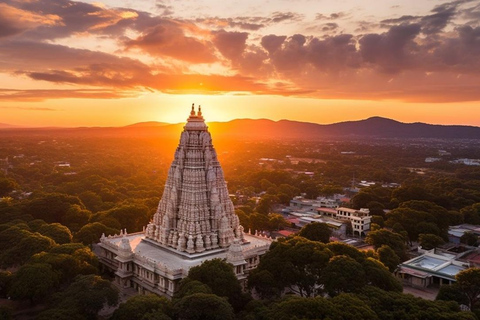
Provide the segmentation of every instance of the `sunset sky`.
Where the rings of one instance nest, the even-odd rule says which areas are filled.
[[[192,103],[201,104],[207,121],[226,121],[237,118],[287,119],[320,123],[327,123],[381,116],[407,122],[480,125],[480,1],[392,0],[271,0],[267,1],[251,0],[182,0],[113,0],[85,1],[53,0],[1,0],[0,5],[0,123],[28,126],[120,126],[142,121],[183,122],[188,115]]]

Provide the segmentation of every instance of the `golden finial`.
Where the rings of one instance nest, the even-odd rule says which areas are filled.
[[[195,116],[194,103],[192,103],[192,109],[190,114],[191,116]]]

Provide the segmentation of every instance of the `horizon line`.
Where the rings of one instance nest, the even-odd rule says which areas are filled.
[[[276,123],[283,121],[321,125],[332,125],[341,123],[356,122],[377,118],[394,121],[399,123],[408,124],[423,124],[441,126],[456,126],[480,128],[480,126],[469,124],[460,124],[456,123],[446,124],[433,123],[417,121],[411,122],[403,122],[396,119],[379,116],[371,116],[365,118],[327,123],[324,123],[286,119],[275,120],[267,118],[236,118],[224,121],[206,121],[206,123],[227,123],[240,120],[263,121],[270,121]],[[164,126],[179,125],[184,124],[186,122],[174,122],[151,120],[147,120],[123,125],[119,125],[103,126],[99,125],[59,126],[50,125],[40,126],[21,125],[6,123],[0,123],[0,129],[4,130],[7,129],[59,129],[102,128],[125,128],[143,124],[151,123],[164,124]]]

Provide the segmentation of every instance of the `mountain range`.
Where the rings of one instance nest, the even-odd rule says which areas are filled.
[[[404,123],[390,119],[379,117],[372,117],[364,120],[343,122],[326,125],[286,120],[275,121],[264,119],[253,120],[249,119],[238,119],[227,122],[208,122],[209,129],[215,136],[225,138],[266,139],[294,139],[313,140],[325,138],[426,138],[453,139],[480,139],[480,127],[457,125],[435,125],[423,123]],[[28,130],[57,131],[67,131],[71,133],[93,133],[113,135],[140,135],[171,136],[176,138],[185,124],[173,124],[151,121],[138,123],[123,127],[69,128],[28,129]],[[4,124],[0,124],[0,128],[8,128],[8,131],[27,130]]]

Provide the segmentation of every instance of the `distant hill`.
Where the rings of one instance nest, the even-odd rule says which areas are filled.
[[[329,138],[352,139],[385,138],[410,138],[414,139],[423,138],[454,139],[480,139],[480,127],[456,125],[436,125],[421,123],[404,123],[390,119],[378,117],[373,117],[364,120],[343,122],[326,125],[286,120],[274,121],[266,119],[238,119],[227,122],[207,122],[209,127],[216,140],[221,139],[246,139],[250,140],[279,139],[315,140]],[[154,137],[177,140],[184,124],[172,124],[157,122],[143,122],[123,127],[68,128],[13,129],[7,131],[12,132],[28,131],[34,133],[46,133],[51,132],[78,135],[148,137]]]
[[[16,128],[18,128],[18,126],[8,124],[2,123],[0,123],[0,129]]]
[[[126,127],[160,127],[168,125],[170,125],[170,123],[160,122],[154,121],[150,121],[148,122],[142,122],[129,125],[125,126]]]
[[[218,122],[210,123],[209,126],[213,132],[221,133],[222,136],[242,136],[252,138],[258,137],[269,138],[318,139],[328,137],[351,138],[373,137],[378,138],[430,138],[453,139],[480,139],[480,127],[453,125],[434,125],[422,123],[404,123],[385,118],[377,117],[373,117],[364,120],[343,122],[326,125],[311,123],[286,120],[281,120],[277,122],[263,119],[257,120],[241,119],[223,123]]]

